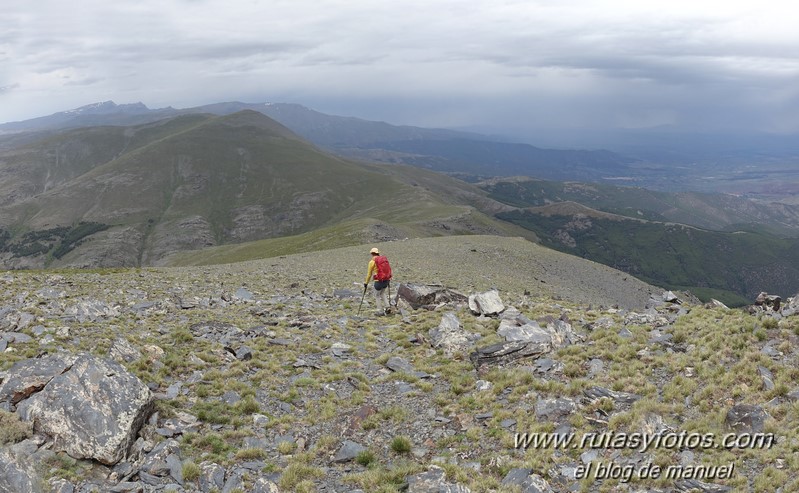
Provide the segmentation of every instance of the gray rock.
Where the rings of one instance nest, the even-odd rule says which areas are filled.
[[[340,463],[348,462],[354,460],[358,455],[358,454],[367,450],[367,448],[353,441],[347,440],[346,439],[334,457],[333,462]]]
[[[166,457],[166,463],[169,469],[169,475],[179,484],[184,484],[182,473],[183,466],[180,457],[176,453],[170,454]]]
[[[406,478],[408,485],[407,493],[470,493],[469,489],[458,484],[448,483],[446,480],[446,472],[441,468],[437,466],[431,466],[427,472],[417,474]]]
[[[67,481],[63,479],[51,479],[50,481],[51,493],[74,493],[75,489],[73,485]]]
[[[772,346],[772,343],[767,343],[761,350],[762,353],[774,359],[782,358],[783,353],[777,349]]]
[[[357,292],[353,290],[349,289],[335,289],[333,292],[333,297],[341,299],[360,299],[363,292]]]
[[[594,400],[604,398],[610,398],[616,403],[627,405],[631,405],[632,404],[641,398],[641,396],[636,394],[622,392],[618,392],[602,387],[595,386],[589,388],[584,391],[584,395],[590,399]]]
[[[579,337],[575,334],[572,325],[565,321],[559,319],[547,323],[547,330],[551,335],[553,348],[559,348],[569,344],[574,344],[579,342]]]
[[[491,290],[486,292],[472,295],[469,296],[468,301],[469,307],[472,312],[477,315],[488,316],[496,316],[506,309],[502,301],[497,290]]]
[[[762,407],[755,405],[739,404],[730,408],[727,413],[725,420],[726,424],[734,431],[740,433],[760,433],[764,431],[764,425],[768,415]]]
[[[47,287],[39,290],[36,293],[37,296],[48,300],[62,298],[66,296],[66,292],[62,290]]]
[[[795,316],[799,311],[799,292],[795,297],[789,297],[786,301],[782,308],[781,312],[784,317]]]
[[[509,429],[513,427],[517,424],[517,420],[510,418],[506,418],[508,419],[505,419],[500,422],[500,426],[504,428]]]
[[[386,367],[395,372],[402,372],[410,374],[414,374],[415,370],[411,364],[406,359],[399,357],[395,356],[389,358],[385,364]]]
[[[132,312],[138,315],[149,315],[158,308],[158,303],[150,301],[144,301],[135,304],[130,308],[131,312]]]
[[[351,350],[351,346],[340,342],[335,342],[337,343],[332,344],[330,350],[333,355],[340,358],[346,356],[349,351]]]
[[[139,360],[142,356],[141,352],[137,349],[129,342],[125,339],[119,338],[114,341],[109,350],[109,357],[116,361],[121,363],[125,362],[130,363]]]
[[[758,370],[760,375],[763,383],[764,390],[770,391],[775,388],[774,379],[772,372],[766,368],[762,366],[758,366]]]
[[[234,391],[230,390],[225,392],[221,397],[222,401],[229,405],[233,405],[242,400],[240,394]]]
[[[235,352],[235,356],[238,360],[243,361],[251,360],[253,357],[253,351],[247,346],[242,346]]]
[[[603,361],[595,358],[589,361],[589,376],[593,376],[597,375],[603,371],[605,366]]]
[[[242,287],[235,292],[234,297],[242,301],[254,301],[254,295],[247,289]]]
[[[277,485],[273,482],[265,478],[259,477],[254,481],[252,489],[252,493],[279,493],[279,489]]]
[[[612,318],[608,317],[602,317],[591,323],[586,324],[584,328],[591,330],[609,329],[615,325],[615,323]]]
[[[115,485],[109,489],[109,493],[142,493],[145,491],[145,487],[143,483],[139,481],[135,482],[124,481],[126,482],[121,482]]]
[[[65,317],[73,319],[81,323],[88,321],[95,322],[101,320],[115,317],[120,314],[118,307],[110,305],[102,301],[91,299],[86,300],[81,300],[66,309],[64,313]]]
[[[237,469],[228,475],[224,486],[221,491],[221,493],[231,493],[236,490],[243,491],[244,483],[242,475],[249,473],[245,470]]]
[[[511,321],[503,319],[496,333],[509,342],[515,341],[551,343],[552,337],[550,332],[540,327],[537,322],[532,322],[522,325],[518,324],[516,320]]]
[[[462,303],[468,299],[465,295],[439,285],[421,285],[409,283],[402,283],[397,290],[397,299],[405,302],[413,309],[418,309],[427,306],[439,305],[445,303]]]
[[[475,389],[478,391],[486,391],[490,390],[493,386],[494,385],[490,382],[485,380],[479,380],[475,382]]]
[[[705,306],[709,308],[720,308],[725,310],[729,310],[729,307],[721,301],[711,298],[711,299]]]
[[[466,352],[472,345],[474,340],[479,337],[464,330],[458,317],[452,312],[448,312],[443,315],[441,322],[438,327],[429,330],[428,334],[432,348],[442,348],[446,353],[451,354]]]
[[[106,465],[114,464],[124,457],[135,440],[138,432],[153,408],[153,397],[149,389],[137,378],[116,362],[100,359],[88,354],[78,355],[69,369],[53,378],[38,392],[17,404],[17,412],[23,420],[36,422],[36,432],[44,433],[54,438],[53,450],[64,451],[74,458],[94,459]],[[48,357],[54,366],[64,366],[64,359],[56,357]]]
[[[696,492],[705,493],[726,493],[732,491],[732,488],[726,486],[707,483],[694,479],[688,479],[675,482],[675,491],[680,492],[692,493]]]
[[[425,372],[420,371],[416,371],[412,365],[408,361],[403,358],[394,356],[394,357],[389,358],[385,365],[386,367],[395,372],[399,372],[403,373],[420,378],[427,378],[431,376]]]
[[[203,493],[207,493],[213,490],[220,490],[225,486],[226,471],[223,466],[213,463],[204,463],[200,465],[201,473],[198,479],[199,487]]]
[[[541,399],[536,402],[535,411],[537,417],[554,421],[557,421],[570,415],[577,409],[577,405],[573,400],[566,398],[548,399]]]
[[[0,448],[0,492],[6,493],[17,493],[21,492],[38,493],[42,492],[42,478],[38,476],[33,464],[29,457],[23,456],[16,454],[9,448],[5,447]]]
[[[540,476],[536,474],[532,474],[532,469],[518,468],[510,470],[501,483],[504,486],[519,486],[522,493],[553,493],[552,489],[546,481]]]
[[[483,365],[503,365],[522,358],[533,357],[539,357],[551,351],[553,346],[549,343],[527,342],[516,341],[501,343],[479,348],[469,355],[470,359],[475,367],[478,368]]]
[[[23,360],[14,364],[10,369],[0,388],[0,403],[6,402],[15,405],[44,388],[52,379],[68,370],[76,360],[76,356],[66,355],[57,355],[44,358]]]

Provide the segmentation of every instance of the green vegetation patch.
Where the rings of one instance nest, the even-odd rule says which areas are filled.
[[[735,306],[743,299],[753,299],[759,291],[789,295],[799,290],[799,240],[782,238],[746,232],[729,233],[703,230],[687,226],[675,224],[564,215],[546,215],[528,211],[499,213],[497,217],[534,231],[545,246],[595,261],[629,273],[644,281],[671,289],[689,289],[701,296],[709,294],[724,298]]]

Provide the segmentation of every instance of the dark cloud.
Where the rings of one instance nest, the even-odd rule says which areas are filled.
[[[545,128],[633,128],[671,124],[685,129],[735,127],[757,130],[786,129],[799,132],[797,86],[799,78],[799,19],[793,10],[735,0],[702,2],[679,0],[636,3],[622,0],[522,0],[475,2],[409,0],[402,2],[307,0],[256,2],[234,0],[229,2],[144,0],[124,4],[83,0],[80,8],[55,0],[32,3],[18,2],[5,7],[0,19],[6,28],[0,35],[0,55],[5,77],[16,82],[14,90],[0,91],[0,121],[36,117],[99,100],[142,101],[151,106],[189,106],[227,100],[298,102],[324,111],[403,124],[468,127],[483,126],[519,133]]]

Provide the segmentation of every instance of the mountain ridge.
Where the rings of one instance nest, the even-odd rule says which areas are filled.
[[[388,168],[345,160],[318,149],[282,125],[259,112],[246,110],[227,115],[187,115],[131,127],[98,127],[74,129],[42,137],[42,146],[17,152],[18,161],[0,166],[0,172],[16,198],[0,209],[0,226],[12,234],[3,260],[7,266],[28,267],[48,265],[152,265],[173,251],[279,236],[293,235],[354,219],[371,217],[409,234],[453,234],[458,231],[509,231],[514,229],[476,211],[471,202],[501,210],[474,187],[449,178],[401,166]],[[77,250],[55,259],[47,256],[57,249],[61,253],[65,235],[93,232],[70,244]],[[60,158],[63,148],[77,149],[71,159]],[[96,147],[103,151],[90,162],[85,159]],[[91,243],[102,250],[84,256]]]
[[[207,113],[225,115],[244,110],[257,111],[279,121],[299,135],[318,146],[343,157],[371,162],[403,163],[438,171],[454,172],[465,167],[469,174],[479,176],[512,175],[524,170],[536,176],[557,179],[575,175],[564,174],[564,163],[572,173],[579,171],[579,176],[593,180],[602,180],[605,175],[624,172],[633,160],[608,151],[583,150],[543,149],[528,144],[507,142],[479,134],[452,130],[393,125],[386,123],[324,114],[297,104],[285,103],[256,103],[224,102],[183,109],[165,108],[143,111],[141,103],[133,104],[131,108],[103,103],[98,106],[94,114],[75,114],[63,112],[27,121],[0,124],[0,136],[26,131],[53,131],[62,128],[92,125],[129,125],[146,123],[183,114]],[[464,155],[462,147],[471,146],[470,152]],[[495,156],[505,156],[498,163]]]

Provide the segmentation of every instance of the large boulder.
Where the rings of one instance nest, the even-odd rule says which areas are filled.
[[[0,409],[11,411],[20,402],[43,389],[52,379],[68,370],[77,358],[72,355],[55,355],[45,358],[23,360],[12,366],[0,387]]]
[[[470,295],[468,299],[469,308],[475,315],[490,316],[496,316],[505,310],[505,306],[502,301],[497,290],[489,290],[489,291],[482,293]]]
[[[55,451],[63,451],[77,459],[94,459],[106,465],[114,465],[125,456],[153,407],[153,394],[139,379],[117,363],[86,354],[73,357],[54,356],[23,362],[9,371],[9,378],[0,389],[0,398],[16,402],[16,411],[22,420],[34,422],[34,431],[53,437]],[[39,375],[34,386],[28,383],[32,377],[25,374]],[[53,369],[63,369],[53,376]]]
[[[408,283],[404,283],[399,286],[397,293],[398,300],[403,300],[409,304],[413,309],[417,309],[425,307],[434,307],[446,303],[461,303],[467,300],[467,296],[440,285],[424,285]]]
[[[755,300],[754,305],[751,305],[748,310],[750,313],[765,312],[779,312],[782,299],[777,295],[770,295],[765,292],[761,292]]]

